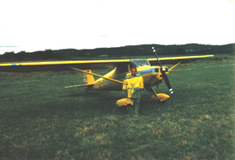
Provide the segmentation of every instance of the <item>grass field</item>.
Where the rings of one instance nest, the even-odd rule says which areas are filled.
[[[168,159],[191,160],[196,159],[200,160],[217,159],[235,159],[234,146],[234,98],[235,94],[234,89],[234,62],[231,55],[228,59],[213,61],[200,61],[193,63],[180,65],[171,72],[168,77],[175,92],[166,103],[158,103],[151,101],[151,96],[146,90],[141,99],[140,116],[137,118],[128,117],[125,109],[119,108],[115,105],[116,100],[126,97],[124,91],[91,91],[86,94],[85,88],[64,89],[65,86],[77,84],[82,84],[82,74],[77,72],[67,72],[55,73],[51,72],[41,73],[8,73],[0,72],[0,129],[0,159],[96,159],[128,159],[132,160],[155,159],[163,160]],[[164,81],[156,91],[159,93],[169,93]],[[104,74],[104,71],[99,71],[98,74]]]

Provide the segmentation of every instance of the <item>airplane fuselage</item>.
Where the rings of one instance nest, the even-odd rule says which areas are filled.
[[[162,74],[160,68],[160,66],[142,66],[137,68],[137,74],[139,74],[143,77],[145,86],[146,85],[153,86],[158,84],[161,82],[162,78]],[[89,90],[122,90],[122,84],[102,78],[98,78],[94,83],[94,85],[88,87]],[[130,70],[129,72],[119,73],[117,68],[114,69],[105,75],[103,76],[110,78],[124,82],[126,74],[130,73]],[[166,65],[165,67],[164,65],[163,68],[167,69]],[[169,74],[169,72],[166,72],[166,74]]]

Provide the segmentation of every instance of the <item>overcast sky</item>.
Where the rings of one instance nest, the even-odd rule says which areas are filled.
[[[189,43],[212,44],[222,44],[235,43],[235,0],[147,0],[143,1],[133,0],[75,0],[42,0],[38,1],[26,0],[0,0],[0,46],[17,46],[21,50],[29,51],[51,49],[60,49],[69,48],[82,49],[106,47],[114,47],[130,45],[147,44],[184,44]],[[10,48],[5,47],[5,50]]]

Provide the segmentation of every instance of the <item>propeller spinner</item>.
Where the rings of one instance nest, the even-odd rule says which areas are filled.
[[[165,72],[168,71],[164,68],[163,68],[159,60],[155,49],[153,48],[155,47],[152,47],[153,51],[154,52],[158,62],[161,68],[161,72],[164,80],[165,80],[166,85],[168,86],[169,90],[170,93],[173,94],[173,90],[171,86],[168,78]]]

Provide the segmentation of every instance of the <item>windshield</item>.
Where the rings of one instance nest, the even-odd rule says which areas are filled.
[[[134,60],[131,60],[131,62],[132,66],[137,67],[135,68],[142,66],[150,65],[149,61],[146,59],[138,59]]]

